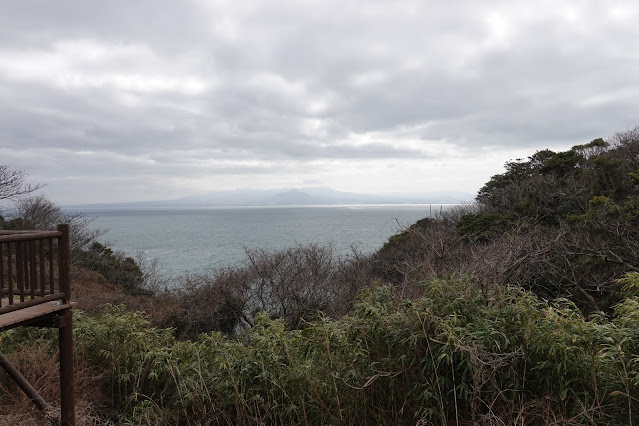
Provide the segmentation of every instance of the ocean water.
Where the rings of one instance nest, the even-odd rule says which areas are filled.
[[[296,207],[227,207],[180,209],[102,210],[84,211],[93,218],[92,227],[109,230],[100,240],[111,244],[114,249],[122,251],[131,256],[141,255],[147,259],[158,259],[164,274],[177,275],[187,272],[199,273],[208,269],[242,261],[245,257],[245,248],[283,249],[298,244],[315,243],[332,244],[338,253],[348,253],[352,247],[368,253],[378,250],[389,237],[423,218],[450,207],[446,205],[421,205],[310,206]]]

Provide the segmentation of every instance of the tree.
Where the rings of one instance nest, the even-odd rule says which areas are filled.
[[[25,183],[28,174],[21,170],[11,170],[8,165],[0,165],[0,200],[14,200],[20,197],[31,193],[44,186],[40,184],[29,184]]]
[[[68,223],[70,226],[70,236],[72,255],[75,259],[80,252],[87,249],[95,240],[104,234],[106,230],[90,228],[91,223],[94,219],[87,217],[84,213],[76,212],[72,213],[63,211],[59,206],[48,199],[43,195],[39,195],[20,198],[14,202],[14,216],[11,220],[2,222],[5,229],[26,230],[54,230],[59,223]]]
[[[414,290],[405,288],[423,277],[468,275],[483,288],[494,286],[519,286],[544,299],[567,298],[586,312],[603,310],[609,312],[623,295],[616,282],[627,273],[639,271],[639,128],[627,132],[619,133],[606,141],[600,138],[563,152],[539,151],[526,159],[507,162],[505,173],[493,176],[480,190],[475,207],[451,221],[420,221],[405,232],[395,236],[375,255],[374,272],[377,278],[401,286],[404,294]]]

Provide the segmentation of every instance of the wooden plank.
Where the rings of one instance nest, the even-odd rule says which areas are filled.
[[[17,310],[0,315],[0,330],[8,327],[12,327],[24,322],[62,310],[67,309],[73,306],[71,303],[65,304],[60,301],[53,301]],[[3,304],[7,301],[4,299]]]
[[[59,292],[55,293],[46,295],[45,296],[27,300],[18,303],[5,305],[0,309],[0,316],[4,314],[18,310],[27,308],[36,305],[59,300],[64,298],[66,294]]]
[[[0,230],[0,235],[6,235],[27,234],[31,234],[45,232],[55,232],[53,231],[33,230],[28,230],[24,229],[20,230],[6,230],[2,229],[4,230]]]
[[[4,231],[0,233],[0,242],[10,242],[30,240],[50,238],[58,238],[62,237],[62,233],[58,231],[13,231],[15,232],[8,231]]]

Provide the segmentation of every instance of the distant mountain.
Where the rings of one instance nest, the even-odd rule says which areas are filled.
[[[272,196],[268,200],[268,204],[287,205],[304,205],[313,204],[313,196],[305,192],[295,189],[287,191],[278,193]]]
[[[204,194],[186,196],[178,199],[166,200],[92,204],[65,206],[67,208],[132,208],[163,208],[222,206],[273,206],[296,205],[332,205],[365,204],[440,204],[467,202],[475,197],[471,194],[460,192],[432,192],[421,194],[392,194],[382,195],[353,193],[337,191],[327,187],[307,187],[303,188],[291,188],[260,190],[244,189],[229,191],[217,191]]]

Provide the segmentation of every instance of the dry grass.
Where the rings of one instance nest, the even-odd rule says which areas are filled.
[[[0,372],[0,393],[3,397],[0,401],[0,425],[44,425],[55,424],[60,415],[59,408],[60,398],[58,352],[51,353],[46,342],[42,341],[37,341],[32,344],[26,344],[18,347],[11,353],[7,355],[10,360],[40,394],[52,406],[52,411],[46,414],[39,411],[26,395],[6,376],[4,372]],[[110,400],[101,390],[101,378],[90,369],[84,366],[81,360],[76,360],[74,369],[76,408],[78,426],[89,425],[105,425],[95,414],[99,409],[108,405]]]
[[[81,268],[74,267],[72,273],[71,291],[73,300],[78,303],[77,308],[90,315],[96,314],[102,311],[107,304],[116,305],[125,304],[127,311],[135,312],[143,312],[154,325],[161,326],[166,326],[171,318],[178,317],[182,314],[182,309],[177,301],[167,296],[159,295],[152,296],[144,295],[129,295],[124,292],[123,288],[109,282],[99,273]]]

